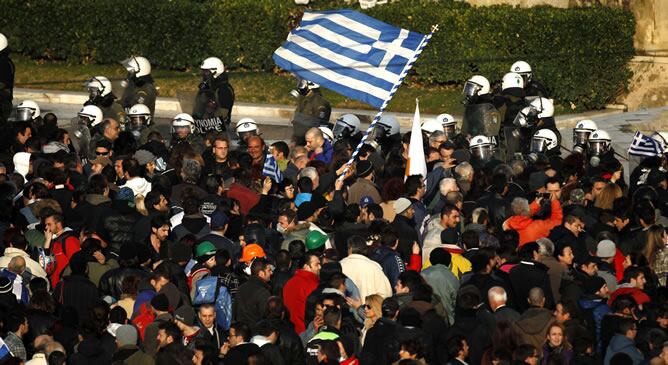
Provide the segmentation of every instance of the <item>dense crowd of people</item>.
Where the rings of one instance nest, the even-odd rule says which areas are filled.
[[[263,140],[256,123],[247,117],[230,126],[233,94],[220,59],[204,60],[198,119],[184,112],[173,119],[171,136],[162,136],[151,120],[156,102],[148,61],[135,56],[124,62],[135,85],[119,107],[107,78],[97,77],[88,82],[91,99],[78,115],[73,130],[59,128],[56,114],[41,114],[37,103],[25,101],[17,106],[18,120],[5,125],[6,140],[0,156],[0,357],[3,364],[205,364],[606,364],[668,364],[668,233],[668,179],[665,156],[648,157],[626,178],[607,137],[587,120],[573,130],[577,150],[562,158],[547,90],[526,72],[507,75],[499,92],[493,92],[485,78],[476,75],[464,86],[468,105],[493,105],[501,124],[492,135],[469,108],[462,129],[447,113],[422,124],[427,175],[406,175],[411,132],[402,134],[395,117],[383,116],[348,170],[345,166],[363,135],[358,117],[344,114],[333,126],[320,125],[332,112],[314,82],[300,81],[297,132],[292,142]],[[512,147],[512,127],[528,142]],[[518,62],[511,71],[529,66]]]

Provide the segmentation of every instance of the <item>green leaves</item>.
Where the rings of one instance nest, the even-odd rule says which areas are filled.
[[[403,0],[365,10],[367,14],[394,25],[425,33],[436,23],[440,26],[410,76],[415,82],[445,85],[460,85],[473,74],[483,74],[493,83],[499,82],[514,61],[522,59],[530,63],[535,71],[536,78],[549,87],[558,103],[566,105],[574,104],[579,110],[602,108],[627,87],[630,72],[626,65],[635,52],[633,47],[634,19],[630,11],[603,7],[560,9],[544,6],[526,9],[506,5],[487,7],[472,7],[463,2],[448,0]],[[285,39],[290,29],[296,25],[306,7],[295,5],[293,1],[259,0],[214,0],[204,1],[182,0],[92,0],[84,5],[78,0],[0,0],[0,6],[9,16],[0,18],[0,31],[8,36],[14,50],[36,58],[50,58],[82,63],[114,64],[131,54],[143,54],[158,68],[185,69],[196,67],[204,57],[219,56],[230,70],[274,70],[271,54]],[[350,7],[359,10],[358,4],[348,5],[345,0],[313,1],[313,9],[322,10]]]

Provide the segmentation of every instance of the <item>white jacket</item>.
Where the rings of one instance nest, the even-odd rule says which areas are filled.
[[[440,219],[431,219],[427,228],[427,232],[424,239],[423,243],[422,254],[422,264],[424,265],[429,259],[431,251],[436,248],[442,246],[441,238],[441,234],[445,228],[440,224]]]
[[[17,256],[20,256],[24,258],[26,263],[26,268],[35,276],[47,279],[47,275],[43,268],[24,251],[13,247],[9,247],[5,249],[4,256],[0,257],[0,268],[7,268],[8,265],[11,259]]]
[[[392,296],[392,289],[389,281],[378,263],[360,254],[352,254],[340,261],[343,273],[355,283],[359,290],[361,300],[364,301],[367,296],[377,294],[385,298]]]

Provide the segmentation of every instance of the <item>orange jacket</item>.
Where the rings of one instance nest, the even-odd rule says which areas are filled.
[[[520,216],[513,216],[506,220],[503,225],[504,230],[516,230],[519,235],[519,247],[525,244],[548,236],[551,229],[561,224],[562,224],[563,213],[561,205],[558,200],[553,200],[551,203],[551,216],[544,220],[536,220],[530,217]],[[530,204],[531,217],[539,210],[540,207],[535,201]]]

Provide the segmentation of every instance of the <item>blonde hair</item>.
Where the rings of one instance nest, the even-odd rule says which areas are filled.
[[[601,209],[612,210],[613,208],[614,202],[617,198],[621,198],[623,195],[623,191],[619,185],[612,183],[608,183],[602,190],[595,200],[594,206]]]
[[[368,304],[374,312],[376,318],[366,318],[364,323],[364,327],[368,329],[372,327],[375,323],[382,315],[382,306],[383,298],[377,294],[366,296],[365,300],[365,304]]]
[[[647,237],[646,241],[645,246],[642,252],[643,256],[647,259],[650,267],[652,267],[656,258],[656,253],[665,247],[665,243],[663,237],[665,230],[662,226],[656,224],[651,226],[647,230]]]

